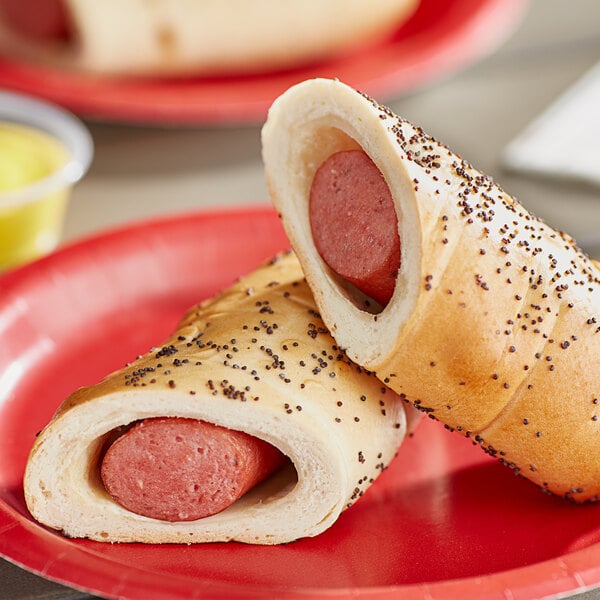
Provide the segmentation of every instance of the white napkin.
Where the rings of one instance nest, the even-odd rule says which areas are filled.
[[[503,159],[508,168],[560,178],[574,178],[583,180],[600,186],[600,61],[554,102],[515,139],[506,147]]]

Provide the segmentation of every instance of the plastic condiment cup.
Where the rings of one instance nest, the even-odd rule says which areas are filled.
[[[66,212],[72,188],[87,172],[93,156],[93,144],[91,136],[84,124],[72,114],[49,103],[17,93],[0,90],[0,271],[17,266],[51,252],[60,241]]]

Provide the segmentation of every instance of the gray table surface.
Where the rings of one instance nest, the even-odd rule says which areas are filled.
[[[567,231],[594,255],[600,256],[600,188],[506,172],[501,163],[502,150],[534,117],[600,59],[600,0],[532,0],[525,20],[499,50],[482,61],[450,77],[389,103],[398,113],[417,123],[499,181],[506,190],[517,197],[530,210],[554,226]],[[88,176],[76,189],[66,222],[65,241],[115,225],[154,215],[184,211],[194,208],[268,201],[260,158],[259,126],[175,129],[89,123],[96,147],[96,156]],[[92,596],[42,579],[0,558],[0,600],[43,599],[73,600]],[[582,599],[600,598],[600,592],[585,591],[576,595]]]

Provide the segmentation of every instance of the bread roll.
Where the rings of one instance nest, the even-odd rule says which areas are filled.
[[[415,11],[418,0],[380,0],[370,3],[359,0],[312,0],[301,2],[286,0],[105,0],[61,0],[68,22],[62,26],[71,32],[67,43],[25,36],[15,29],[14,19],[9,18],[16,8],[6,14],[3,24],[4,42],[0,45],[4,50],[65,66],[103,74],[140,75],[216,74],[266,71],[295,66],[343,52],[358,45],[369,43],[392,32]],[[20,10],[23,14],[32,0],[20,0]],[[29,19],[36,19],[36,11],[29,8]]]
[[[290,89],[274,102],[263,130],[263,155],[270,194],[304,270],[325,323],[352,360],[375,373],[386,385],[452,430],[462,433],[510,468],[552,493],[579,501],[596,500],[600,493],[600,390],[594,369],[600,352],[600,271],[566,234],[556,231],[536,218],[486,176],[432,137],[370,98],[335,80],[309,80]],[[377,165],[392,192],[401,243],[401,262],[391,300],[383,307],[369,307],[325,265],[312,242],[307,203],[314,174],[321,163],[334,152],[361,147]]]
[[[295,256],[288,253],[244,278],[223,293],[189,311],[169,340],[92,387],[82,388],[66,399],[34,444],[25,470],[24,487],[27,506],[37,520],[70,536],[112,542],[183,543],[236,540],[256,544],[276,544],[316,535],[333,524],[342,511],[353,504],[391,461],[419,414],[369,373],[350,362],[324,328]],[[240,500],[216,515],[188,522],[169,522],[137,515],[117,504],[102,486],[98,466],[109,439],[122,426],[157,415],[197,419],[245,432],[269,442],[290,458],[290,465],[243,496]]]

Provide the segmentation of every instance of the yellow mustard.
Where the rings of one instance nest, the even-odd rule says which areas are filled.
[[[2,194],[18,190],[47,177],[67,163],[69,154],[65,146],[55,138],[48,134],[32,127],[0,121],[0,270],[16,265],[46,253],[55,247],[59,239],[70,189],[62,189],[47,196],[16,204],[3,203]]]

